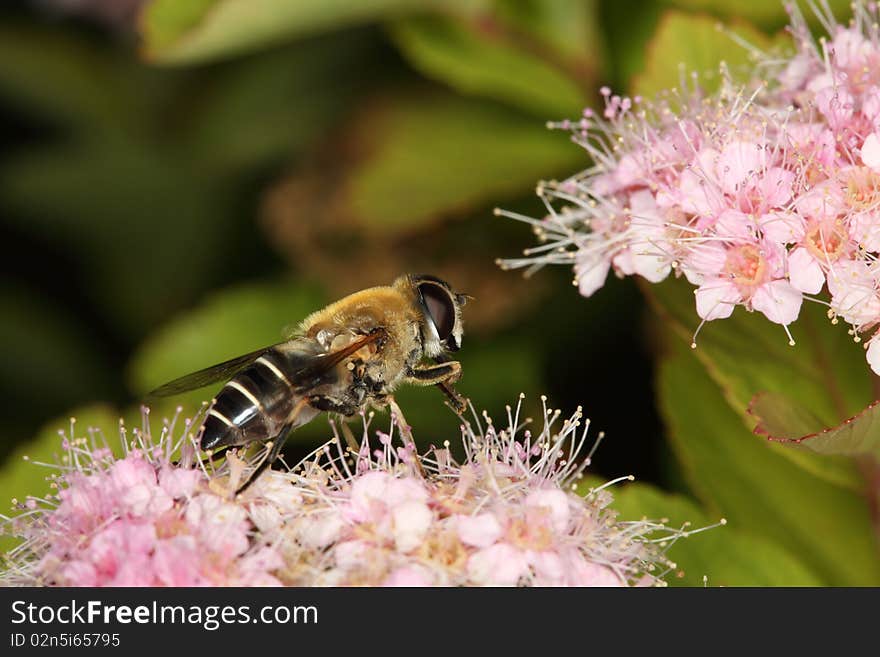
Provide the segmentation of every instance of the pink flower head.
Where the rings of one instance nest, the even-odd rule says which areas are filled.
[[[274,548],[255,539],[248,508],[227,499],[212,484],[212,475],[206,470],[191,467],[196,448],[190,420],[185,421],[182,435],[175,435],[176,420],[165,426],[159,438],[146,430],[134,430],[134,440],[129,443],[124,426],[120,426],[120,448],[116,457],[106,442],[99,446],[94,439],[74,438],[73,431],[63,439],[64,459],[54,483],[59,492],[38,501],[10,523],[11,532],[26,539],[17,550],[25,564],[14,575],[19,583],[73,586],[192,586],[215,585],[279,585],[279,580],[272,574],[280,560]],[[180,454],[179,462],[171,461],[170,454]],[[144,427],[150,426],[145,408]]]
[[[612,498],[604,488],[580,496],[571,491],[587,464],[577,456],[585,440],[579,411],[558,429],[559,412],[547,413],[540,434],[522,433],[518,408],[509,410],[509,426],[499,431],[486,416],[487,427],[477,432],[467,423],[461,427],[466,458],[462,463],[453,458],[448,442],[420,458],[421,470],[390,446],[391,433],[381,435],[375,448],[366,422],[362,447],[351,463],[338,442],[284,476],[308,502],[308,516],[333,525],[332,540],[323,542],[320,549],[313,548],[314,521],[303,518],[287,522],[280,545],[289,568],[284,573],[285,581],[295,585],[385,585],[395,586],[454,585],[533,585],[624,586],[646,581],[661,585],[664,559],[649,536],[655,531],[674,536],[677,532],[652,523],[617,524],[608,506]]]
[[[7,528],[26,541],[13,555],[14,567],[1,576],[8,583],[82,586],[351,585],[414,586],[464,585],[615,586],[663,584],[662,576],[671,567],[662,548],[687,533],[647,521],[618,523],[605,485],[580,495],[573,491],[589,461],[578,456],[586,440],[579,410],[557,427],[561,414],[544,409],[543,427],[536,436],[522,429],[520,407],[508,409],[509,425],[499,431],[485,414],[485,428],[475,431],[469,423],[461,425],[465,461],[454,460],[448,442],[420,457],[391,446],[393,430],[371,442],[367,417],[360,451],[346,454],[338,437],[290,471],[267,471],[241,496],[233,493],[241,478],[263,455],[249,463],[230,453],[218,470],[194,467],[195,440],[187,422],[182,437],[172,438],[174,422],[155,440],[146,428],[118,456],[83,439],[65,438],[69,466],[61,466],[57,495],[20,505],[21,514],[8,522]]]
[[[877,3],[857,2],[852,21],[841,25],[821,4],[813,6],[831,34],[816,42],[795,3],[788,6],[796,51],[787,61],[774,55],[762,61],[753,81],[738,85],[722,67],[723,85],[711,95],[697,85],[660,94],[656,100],[626,99],[604,92],[606,108],[601,117],[589,110],[582,121],[551,124],[568,131],[592,158],[594,166],[559,183],[541,183],[537,191],[550,213],[539,222],[515,213],[497,212],[534,225],[542,244],[520,258],[500,261],[507,268],[564,264],[572,266],[581,295],[592,296],[603,286],[610,270],[619,276],[637,275],[655,284],[673,273],[695,285],[695,310],[702,323],[729,317],[738,306],[761,313],[771,322],[782,325],[793,345],[788,326],[797,320],[803,298],[830,305],[832,319],[850,321],[855,336],[880,324],[875,263],[880,255],[880,41],[875,30],[880,18]],[[880,375],[880,350],[871,340],[868,364]]]

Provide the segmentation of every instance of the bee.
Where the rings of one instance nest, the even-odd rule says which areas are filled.
[[[395,408],[392,392],[401,384],[435,385],[446,395],[457,413],[464,411],[465,400],[452,386],[461,377],[461,365],[447,355],[460,349],[463,335],[461,309],[470,297],[453,291],[447,282],[429,275],[408,274],[399,277],[389,286],[379,286],[356,292],[314,313],[301,322],[290,339],[178,378],[152,391],[148,397],[170,396],[226,380],[206,415],[199,445],[205,450],[244,446],[257,442],[271,442],[268,455],[237,492],[242,492],[278,457],[289,434],[323,411],[351,416],[370,406]]]

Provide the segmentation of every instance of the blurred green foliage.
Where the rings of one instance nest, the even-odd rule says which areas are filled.
[[[817,476],[812,471],[789,458],[790,449],[751,434],[724,398],[722,388],[713,382],[694,354],[680,340],[671,339],[669,354],[661,365],[658,378],[661,405],[672,443],[696,496],[711,509],[723,515],[733,528],[740,528],[773,541],[786,548],[822,577],[825,585],[877,585],[880,580],[880,566],[870,509],[861,491]]]
[[[701,86],[713,91],[720,83],[719,62],[724,62],[734,76],[746,69],[751,53],[739,43],[721,33],[718,21],[708,16],[696,16],[671,10],[664,13],[656,32],[648,46],[645,70],[634,78],[634,91],[649,98],[665,90],[679,88],[683,80],[691,86],[690,75],[698,75]],[[750,25],[740,20],[724,22],[724,26],[746,42],[760,49],[765,49],[771,39]],[[686,67],[670,66],[671,62],[687,62]]]
[[[677,566],[666,579],[671,586],[818,586],[823,584],[822,579],[807,567],[799,555],[764,537],[759,533],[751,533],[746,529],[734,527],[728,521],[725,526],[712,528],[680,539],[671,544],[667,553]],[[663,519],[670,527],[683,528],[689,531],[711,526],[715,520],[693,500],[686,496],[664,493],[653,487],[635,482],[614,489],[614,508],[619,512],[621,520]]]
[[[145,39],[145,55],[151,60],[162,63],[190,63],[236,55],[314,32],[337,29],[364,22],[386,19],[402,12],[424,9],[449,10],[482,6],[481,0],[370,0],[363,2],[351,2],[347,0],[300,0],[293,2],[277,0],[158,0],[147,4],[142,16],[142,28]]]
[[[0,292],[4,448],[0,498],[45,492],[45,471],[21,460],[23,454],[51,460],[70,415],[113,432],[117,414],[136,419],[142,393],[168,379],[280,340],[283,330],[333,298],[413,269],[435,273],[477,297],[466,309],[461,391],[496,416],[523,391],[533,415],[543,392],[567,414],[579,403],[608,438],[595,458],[596,472],[606,477],[632,473],[645,482],[615,490],[621,515],[706,525],[724,516],[729,525],[679,541],[669,551],[682,571],[672,584],[747,585],[878,584],[880,574],[874,530],[877,491],[869,487],[865,462],[772,444],[752,434],[758,419],[746,412],[756,393],[785,394],[792,408],[774,405],[785,423],[807,408],[813,421],[830,426],[861,410],[875,395],[860,349],[809,305],[796,328],[797,347],[745,312],[705,328],[695,353],[687,349],[695,322],[692,295],[673,282],[649,290],[650,310],[631,281],[612,281],[592,299],[583,299],[570,287],[570,271],[545,271],[528,281],[495,268],[493,261],[530,245],[531,235],[519,225],[492,217],[493,205],[541,215],[533,190],[538,180],[567,174],[590,164],[564,134],[546,131],[545,121],[578,116],[583,106],[599,106],[598,86],[647,95],[679,82],[682,69],[714,76],[722,59],[736,75],[749,53],[715,26],[718,20],[754,47],[777,47],[785,17],[781,3],[719,0],[331,0],[145,0],[137,22],[96,25],[88,14],[46,13],[46,0],[38,6],[0,9],[0,109],[5,147],[0,155],[0,209],[5,275]],[[458,422],[434,389],[408,389],[397,397],[422,444],[455,438]],[[318,419],[296,434],[289,455],[301,454],[329,435],[326,423]],[[155,406],[154,415],[171,414],[179,403],[192,413],[214,391],[210,388]]]
[[[798,338],[794,346],[789,345],[785,334],[778,328],[753,314],[738,312],[718,327],[710,326],[700,334],[694,356],[704,364],[707,372],[720,388],[731,407],[751,430],[758,420],[749,413],[750,402],[756,393],[782,393],[799,400],[811,409],[811,413],[828,427],[862,409],[871,400],[870,371],[864,367],[863,352],[851,339],[843,325],[831,325],[820,304],[806,304],[794,329]],[[693,335],[692,291],[683,285],[670,284],[651,290],[650,296],[657,301],[668,324],[677,334],[682,343],[689,344]],[[856,488],[862,484],[849,460],[820,457],[794,449],[783,449],[781,453],[819,477]]]

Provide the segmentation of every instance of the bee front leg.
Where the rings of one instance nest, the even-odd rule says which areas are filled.
[[[407,374],[407,382],[417,385],[435,385],[447,396],[452,407],[456,413],[461,414],[467,409],[466,399],[454,389],[453,384],[460,379],[462,370],[461,365],[458,361],[441,361],[431,365],[412,368]]]
[[[458,361],[446,361],[424,366],[417,366],[409,369],[406,374],[406,382],[417,385],[427,386],[428,385],[436,385],[443,383],[452,384],[460,379],[462,370],[461,365]]]
[[[413,458],[413,464],[417,472],[425,479],[425,472],[419,458],[417,449],[410,427],[405,418],[401,409],[392,395],[387,395],[381,402],[388,405],[399,430],[405,446],[409,447]]]

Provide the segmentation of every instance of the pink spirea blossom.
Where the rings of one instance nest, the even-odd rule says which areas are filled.
[[[10,520],[8,532],[27,539],[16,551],[22,555],[21,567],[5,574],[12,582],[69,586],[265,586],[282,584],[271,572],[282,566],[279,552],[252,536],[254,527],[247,508],[214,491],[208,471],[192,467],[194,451],[187,421],[183,436],[173,437],[174,423],[167,425],[156,439],[146,430],[135,429],[132,437],[120,426],[121,452],[117,457],[99,435],[91,431],[89,438],[74,438],[73,430],[60,441],[64,453],[51,480],[57,493],[41,499],[30,498],[19,516]],[[180,452],[181,462],[172,463],[171,455]]]
[[[845,26],[817,7],[829,36],[815,41],[796,5],[788,6],[795,52],[787,58],[756,53],[755,81],[737,86],[723,68],[721,90],[708,95],[698,85],[661,94],[654,101],[616,96],[604,87],[605,108],[601,118],[588,108],[579,120],[550,124],[568,131],[593,159],[594,166],[565,180],[542,183],[537,190],[549,213],[539,219],[499,210],[500,214],[530,223],[543,244],[527,250],[523,258],[499,261],[506,268],[566,264],[573,267],[579,292],[588,297],[602,287],[610,271],[619,276],[638,275],[656,284],[674,272],[695,286],[695,311],[703,323],[729,317],[737,306],[757,312],[789,332],[805,299],[828,305],[830,319],[848,322],[856,342],[865,340],[869,365],[880,375],[880,348],[876,347],[880,317],[880,114],[880,44],[877,3],[856,2],[852,21]]]
[[[0,577],[6,584],[87,586],[316,585],[432,586],[451,585],[625,586],[664,585],[663,575],[675,566],[663,555],[671,542],[696,530],[674,529],[651,521],[622,522],[609,507],[612,498],[606,486],[577,489],[589,459],[580,453],[587,439],[579,411],[556,428],[561,413],[545,409],[539,433],[525,431],[517,409],[508,409],[508,427],[499,431],[485,413],[476,431],[469,422],[462,425],[465,460],[455,460],[449,442],[418,457],[411,447],[394,447],[392,433],[376,432],[371,440],[367,417],[361,446],[344,448],[339,435],[289,471],[269,470],[241,495],[233,493],[256,464],[230,453],[217,470],[196,460],[194,428],[188,424],[176,439],[173,422],[156,438],[147,425],[132,438],[121,431],[126,451],[117,457],[91,433],[89,438],[63,438],[64,457],[52,482],[58,493],[17,504],[20,513],[7,520],[6,532],[26,540],[8,556],[9,567]]]

